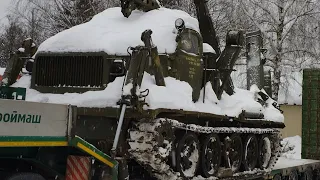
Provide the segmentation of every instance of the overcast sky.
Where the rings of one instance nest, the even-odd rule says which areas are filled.
[[[12,0],[0,0],[0,27],[4,24],[2,23],[6,23],[7,21],[6,16],[8,12],[8,8],[10,4],[11,1],[12,3]]]

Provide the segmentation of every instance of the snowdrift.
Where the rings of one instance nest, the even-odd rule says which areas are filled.
[[[150,89],[150,93],[146,98],[146,102],[150,106],[145,106],[146,109],[156,109],[160,108],[175,109],[180,109],[188,111],[196,111],[222,115],[233,116],[237,117],[243,110],[250,112],[260,112],[264,114],[266,119],[272,121],[281,122],[285,121],[283,115],[271,105],[273,100],[270,99],[267,106],[263,106],[259,103],[255,101],[257,89],[253,88],[249,91],[236,88],[234,95],[230,96],[224,93],[221,100],[218,100],[209,82],[206,86],[205,102],[203,102],[203,89],[201,92],[199,101],[195,103],[192,100],[192,87],[186,82],[180,81],[170,77],[165,78],[166,87],[156,85],[154,77],[146,73],[140,90]],[[117,77],[114,82],[108,84],[108,85],[103,91],[89,91],[81,94],[77,93],[53,94],[44,94],[30,88],[31,78],[30,76],[24,76],[14,84],[13,87],[22,87],[27,88],[27,101],[48,103],[69,104],[75,105],[79,107],[97,107],[101,108],[106,107],[117,107],[117,103],[121,97],[124,77]]]

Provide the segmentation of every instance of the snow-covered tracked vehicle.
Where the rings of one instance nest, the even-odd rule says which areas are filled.
[[[226,179],[251,179],[265,176],[275,164],[279,155],[280,145],[279,129],[284,127],[283,116],[274,101],[262,90],[252,87],[250,91],[233,88],[230,76],[234,64],[242,48],[244,36],[242,31],[228,31],[225,49],[221,52],[206,5],[205,0],[195,0],[199,22],[186,13],[181,11],[162,8],[156,0],[145,1],[139,0],[122,0],[122,8],[111,8],[97,15],[89,22],[64,31],[46,40],[39,48],[36,54],[31,76],[24,76],[13,86],[27,89],[26,101],[33,101],[35,107],[40,106],[36,117],[46,117],[46,122],[54,121],[55,116],[45,107],[55,109],[51,103],[71,104],[73,108],[61,107],[62,116],[69,116],[58,125],[65,123],[65,127],[56,132],[60,135],[66,132],[66,141],[88,143],[92,145],[80,146],[73,142],[74,147],[45,148],[33,153],[41,159],[45,152],[62,152],[66,155],[93,155],[87,152],[99,152],[105,159],[94,156],[104,164],[114,167],[117,165],[105,155],[109,154],[119,162],[119,179],[152,179],[191,179],[199,176]],[[55,171],[50,173],[66,173],[57,166],[65,156],[44,156]],[[45,137],[49,134],[56,134],[51,131],[40,130],[30,134],[39,137]],[[40,120],[36,118],[33,129],[41,128]],[[41,143],[34,143],[35,147],[41,147]],[[27,103],[21,106],[34,105]],[[144,11],[133,10],[137,8]]]

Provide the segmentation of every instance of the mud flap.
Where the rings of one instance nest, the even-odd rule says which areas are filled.
[[[91,163],[91,157],[78,156],[74,156],[70,155],[67,159],[66,179],[67,180],[89,180],[90,175]]]
[[[112,169],[112,180],[118,180],[118,162],[92,145],[81,138],[77,136],[75,136],[71,141],[70,143],[72,146],[77,148],[81,150],[95,158]]]

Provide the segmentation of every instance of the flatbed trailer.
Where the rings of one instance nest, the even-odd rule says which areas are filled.
[[[320,161],[318,160],[302,159],[290,159],[282,157],[280,157],[277,163],[272,171],[271,171],[269,175],[265,176],[264,179],[273,180],[316,180],[320,179],[320,173],[319,175],[320,169]]]

